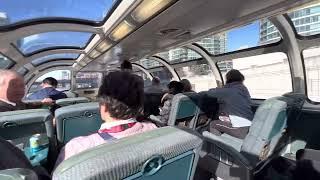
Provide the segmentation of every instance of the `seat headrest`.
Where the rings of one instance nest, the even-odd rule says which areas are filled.
[[[104,144],[83,152],[68,159],[62,162],[53,173],[53,179],[77,179],[80,177],[83,179],[122,179],[140,172],[144,163],[152,157],[155,156],[161,156],[165,161],[183,154],[200,148],[202,144],[202,140],[197,136],[182,130],[172,127],[164,127],[136,135],[116,140],[110,143]]]

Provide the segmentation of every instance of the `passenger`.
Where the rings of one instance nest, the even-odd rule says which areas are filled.
[[[36,103],[31,103],[27,104],[22,102],[22,98],[24,97],[25,93],[25,87],[23,77],[20,76],[20,75],[13,71],[7,70],[0,70],[0,112],[2,112],[20,110],[36,108],[42,107],[40,106],[45,105],[51,105],[53,104],[53,100],[49,98],[44,99],[40,102]]]
[[[127,60],[124,60],[121,65],[121,67],[120,67],[122,71],[125,71],[132,72],[133,70],[131,62]]]
[[[209,131],[217,135],[221,135],[221,133],[226,133],[237,138],[244,139],[247,134],[249,129],[251,125],[251,121],[253,118],[253,113],[251,109],[251,98],[248,89],[244,86],[243,82],[245,79],[243,75],[237,70],[234,69],[229,71],[226,75],[226,85],[222,88],[216,88],[209,91],[208,95],[216,97],[221,102],[219,110],[219,120],[211,122]]]
[[[152,85],[144,90],[146,91],[144,92],[149,93],[159,93],[159,94],[164,92],[164,90],[161,86],[160,82],[160,78],[158,77],[153,77],[152,81]]]
[[[156,128],[155,124],[144,122],[137,122],[136,118],[143,112],[143,81],[138,76],[128,72],[116,71],[108,74],[104,79],[98,93],[98,97],[100,101],[100,114],[104,122],[98,132],[88,136],[77,137],[68,142],[61,151],[56,163],[57,166],[60,162],[87,149],[94,147],[107,142],[113,139],[117,139],[148,131]]]
[[[172,100],[174,96],[175,95],[183,92],[183,84],[179,82],[175,81],[171,81],[168,85],[168,88],[169,92],[163,96],[161,101],[163,105],[160,112],[160,121],[164,123],[167,123],[169,119],[170,112],[171,110]]]
[[[184,87],[183,92],[195,92],[192,90],[192,86],[189,80],[185,79],[182,79],[180,82],[182,83]]]
[[[43,80],[41,85],[42,87],[42,89],[32,94],[27,97],[28,100],[41,100],[47,98],[51,98],[52,100],[56,100],[60,99],[67,98],[66,94],[57,90],[56,91],[57,84],[58,86],[58,82],[55,78],[51,77],[48,77]]]

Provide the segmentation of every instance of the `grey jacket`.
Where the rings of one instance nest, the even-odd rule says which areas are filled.
[[[233,115],[251,120],[253,119],[253,113],[251,107],[251,98],[248,90],[243,84],[243,83],[238,82],[234,82],[232,83],[227,84],[222,88],[218,88],[212,89],[208,91],[208,95],[211,96],[218,98],[218,101],[221,102],[219,110],[220,113],[225,113],[229,115]]]

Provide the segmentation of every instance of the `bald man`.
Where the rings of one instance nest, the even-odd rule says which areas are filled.
[[[25,87],[23,78],[17,73],[13,71],[7,70],[0,70],[0,112],[12,111],[19,110],[34,108],[38,108],[42,105],[50,105],[54,102],[50,99],[45,99],[41,102],[38,103],[26,104],[22,102],[22,98],[24,97],[25,93]]]

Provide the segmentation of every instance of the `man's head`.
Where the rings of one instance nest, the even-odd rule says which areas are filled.
[[[184,88],[184,90],[182,91],[187,92],[191,92],[192,90],[192,86],[189,80],[185,79],[182,79],[180,82],[183,84]]]
[[[100,102],[100,111],[102,119],[106,121],[108,117],[110,117],[116,120],[125,120],[131,118],[135,118],[142,113],[143,110],[144,84],[141,78],[129,72],[121,71],[115,71],[117,72],[112,72],[105,76],[102,83],[101,87],[99,89],[98,95]]]
[[[152,85],[160,85],[160,78],[158,77],[153,77],[152,81]]]
[[[171,81],[168,85],[169,92],[170,94],[174,94],[175,96],[175,94],[182,93],[183,91],[183,84],[181,82],[175,81]]]
[[[229,83],[237,82],[241,82],[242,83],[245,79],[242,73],[239,71],[235,69],[230,70],[229,72],[227,72],[226,77],[226,81],[227,85]]]
[[[132,70],[132,66],[131,62],[128,61],[128,60],[124,60],[126,61],[123,61],[120,68],[122,69],[120,70]]]
[[[56,88],[58,84],[58,82],[55,78],[51,77],[48,77],[43,80],[41,85],[43,88],[52,87]]]
[[[25,94],[25,87],[23,77],[21,76],[17,73],[13,71],[7,70],[0,70],[0,98],[12,102],[16,103],[21,102],[21,101]]]

